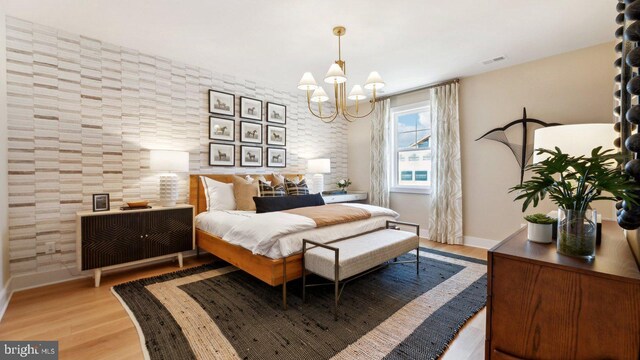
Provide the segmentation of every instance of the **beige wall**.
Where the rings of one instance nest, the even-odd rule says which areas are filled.
[[[519,182],[519,169],[514,157],[507,147],[494,141],[473,141],[487,131],[521,117],[522,107],[527,107],[529,117],[549,122],[569,123],[612,122],[614,62],[613,42],[596,46],[535,61],[462,79],[460,87],[460,122],[462,158],[464,235],[467,242],[476,239],[501,240],[519,227],[522,222],[521,203],[515,203],[508,189]],[[369,146],[370,124],[366,119],[349,125],[349,175],[353,182],[353,189],[369,189]],[[430,197],[426,195],[391,193],[391,207],[400,213],[403,220],[418,222],[427,229]],[[394,100],[392,106],[425,100],[428,96],[424,93],[408,95]],[[554,208],[549,204],[545,204],[538,211],[546,211]]]

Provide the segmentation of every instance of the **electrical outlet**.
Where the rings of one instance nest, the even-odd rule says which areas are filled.
[[[55,242],[49,242],[45,243],[46,248],[45,249],[45,253],[48,254],[54,254],[56,251],[55,246]]]

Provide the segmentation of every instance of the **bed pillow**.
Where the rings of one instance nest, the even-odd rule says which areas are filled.
[[[249,180],[238,176],[232,176],[233,185],[233,189],[236,207],[237,210],[248,211],[256,211],[255,203],[252,197],[258,196],[259,191],[258,186],[258,181],[254,181],[254,179]]]
[[[283,185],[276,185],[272,186],[264,182],[259,180],[259,190],[258,197],[282,197],[286,196],[286,191]]]
[[[285,186],[287,194],[288,195],[292,195],[296,196],[303,195],[308,195],[310,192],[305,179],[301,179],[298,183],[294,182],[287,179],[285,179]]]
[[[273,185],[284,185],[284,176],[279,173],[272,173]]]
[[[214,210],[236,210],[236,205],[233,188],[233,183],[224,183],[216,181],[207,177],[202,176],[200,177],[202,182],[207,204],[207,211]]]
[[[304,207],[317,206],[323,205],[325,204],[321,194],[314,194],[310,195],[289,196],[277,197],[253,197],[256,205],[256,213],[263,213],[286,210]]]

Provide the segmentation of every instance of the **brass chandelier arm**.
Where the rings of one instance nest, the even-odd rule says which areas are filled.
[[[328,116],[322,116],[321,109],[319,114],[316,114],[312,109],[310,103],[310,92],[311,91],[307,90],[307,100],[308,108],[311,114],[316,117],[322,120],[323,122],[328,123],[332,122],[336,119],[338,115],[338,111],[335,112],[335,113]],[[320,104],[319,107],[321,106]]]
[[[364,118],[368,116],[375,110],[376,106],[376,91],[374,87],[373,94],[372,98],[369,102],[371,105],[370,111],[365,114],[361,115],[355,115],[350,113],[347,108],[346,103],[347,105],[346,98],[346,85],[344,85],[343,92],[343,98],[342,105],[343,109],[342,114],[345,120],[352,122],[356,121],[358,119]]]

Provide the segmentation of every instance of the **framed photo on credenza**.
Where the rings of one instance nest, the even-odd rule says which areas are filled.
[[[245,119],[257,121],[262,121],[262,101],[257,99],[241,96],[240,99],[240,117]]]
[[[286,106],[269,102],[267,102],[267,118],[266,116],[267,122],[282,124],[286,124]]]
[[[228,93],[220,91],[213,90],[209,90],[209,112],[216,115],[235,116],[235,95]]]
[[[245,167],[262,167],[262,157],[263,151],[262,147],[258,146],[250,146],[242,145],[240,153],[241,157],[240,166]]]
[[[235,145],[229,144],[210,143],[209,148],[209,162],[210,166],[235,166]]]
[[[266,141],[267,145],[286,146],[286,128],[284,127],[269,125],[267,125],[266,135],[268,140]]]
[[[235,141],[235,120],[210,116],[209,119],[209,139],[214,140],[231,141]]]
[[[286,149],[282,148],[277,148],[267,147],[267,156],[266,154],[267,162],[267,167],[282,168],[286,167]]]

